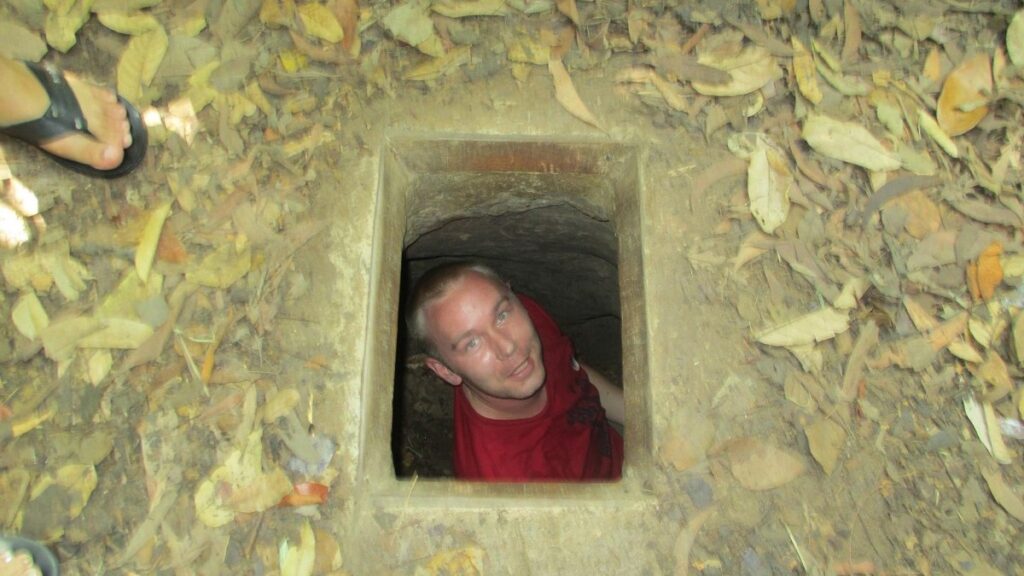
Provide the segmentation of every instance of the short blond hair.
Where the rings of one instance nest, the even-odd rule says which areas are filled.
[[[430,304],[447,294],[451,287],[471,273],[476,273],[492,281],[497,285],[504,287],[506,283],[496,271],[487,265],[476,262],[456,262],[437,266],[427,271],[415,284],[406,306],[405,319],[409,334],[424,350],[430,356],[438,358],[437,348],[427,335],[425,311]]]

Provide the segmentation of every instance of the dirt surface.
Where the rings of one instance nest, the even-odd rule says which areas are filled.
[[[345,184],[378,154],[369,135],[394,118],[419,118],[423,127],[473,125],[554,99],[597,136],[645,145],[646,172],[666,175],[657,193],[683,197],[689,208],[651,215],[650,227],[673,232],[645,250],[646,265],[682,271],[669,282],[651,283],[646,297],[673,304],[677,316],[652,318],[656,330],[674,334],[651,353],[693,378],[649,383],[663,405],[652,407],[658,439],[647,490],[658,498],[658,516],[601,533],[600,545],[622,559],[608,573],[741,574],[1021,574],[1024,479],[1020,459],[1024,351],[1021,142],[1024,83],[1024,18],[1015,2],[774,2],[675,6],[660,2],[478,2],[390,3],[193,2],[94,2],[54,3],[19,0],[0,5],[0,22],[20,58],[46,58],[117,88],[154,117],[148,161],[128,179],[102,183],[68,174],[34,150],[4,138],[0,324],[0,529],[49,542],[66,574],[151,573],[356,574],[526,573],[534,560],[491,554],[477,546],[490,522],[429,530],[380,513],[377,524],[416,532],[423,540],[406,545],[395,538],[344,549],[360,539],[346,528],[358,459],[316,414],[339,407],[329,382],[361,371],[334,359],[349,344],[325,339],[326,311],[342,309],[328,279],[366,282],[362,270],[336,270],[326,252],[346,250],[332,240],[365,226]],[[398,399],[413,432],[397,436],[396,469],[444,476],[449,390],[414,364],[408,375],[418,392]],[[582,569],[588,562],[558,550],[544,566]],[[110,14],[114,5],[139,11],[134,18]]]

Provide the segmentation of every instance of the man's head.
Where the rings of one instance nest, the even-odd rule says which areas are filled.
[[[540,393],[546,377],[539,339],[526,310],[505,282],[491,269],[483,265],[462,263],[445,265],[430,270],[418,282],[410,298],[406,319],[410,332],[424,347],[428,355],[427,366],[452,386],[462,386],[470,402],[482,415],[494,418],[520,418],[524,409],[528,412],[545,401]]]

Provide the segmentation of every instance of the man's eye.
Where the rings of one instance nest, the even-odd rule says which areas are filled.
[[[467,351],[471,351],[476,349],[479,345],[479,338],[472,338],[467,342],[465,347]]]
[[[497,314],[497,319],[499,323],[503,322],[508,318],[509,314],[510,313],[506,310],[499,312],[498,316]]]

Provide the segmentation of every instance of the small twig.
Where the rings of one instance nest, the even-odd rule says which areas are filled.
[[[691,36],[681,48],[681,54],[685,55],[692,51],[695,47],[711,29],[711,25],[708,23],[704,23],[698,30],[698,31]]]
[[[786,522],[782,521],[785,528],[802,566],[805,573],[809,573],[807,564],[805,559],[801,551],[799,546],[796,541],[792,531]]]
[[[245,549],[245,556],[247,560],[251,557],[251,554],[264,520],[265,514],[265,510],[259,514],[257,523],[250,536]]]

